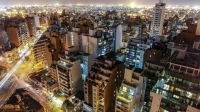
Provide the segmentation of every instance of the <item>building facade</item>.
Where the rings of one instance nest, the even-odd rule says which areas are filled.
[[[134,69],[136,68],[130,69],[126,68],[125,71],[124,80],[121,87],[120,88],[119,93],[117,93],[116,110],[116,112],[137,112],[141,111],[143,104],[145,89],[145,78],[142,76],[141,75],[142,69]]]
[[[75,95],[81,88],[81,84],[82,76],[80,62],[79,60],[76,60],[66,56],[65,58],[60,58],[60,59],[57,63],[57,71],[58,79],[59,89],[63,92],[66,97],[70,97],[71,95]]]
[[[34,56],[36,63],[40,63],[46,65],[46,66],[50,66],[52,63],[52,54],[49,48],[49,39],[45,36],[43,35],[37,42],[34,46],[33,49]]]
[[[150,48],[151,48],[152,44],[151,40],[147,40],[145,43],[145,40],[141,38],[131,38],[128,43],[127,50],[127,55],[125,61],[125,65],[128,67],[132,66],[136,68],[140,68],[142,69],[144,65],[144,55],[146,50]]]
[[[199,81],[200,71],[200,62],[199,58],[200,54],[199,50],[195,50],[181,45],[176,45],[172,48],[171,52],[171,56],[167,67],[163,72],[163,76],[162,78],[158,80],[151,93],[152,100],[152,104],[150,112],[179,112],[177,111],[184,112],[199,112],[200,110],[200,95],[199,97],[200,89]]]
[[[85,101],[87,104],[92,106],[94,112],[115,112],[115,107],[117,92],[119,89],[121,85],[123,79],[124,71],[123,63],[116,61],[113,58],[113,56],[109,56],[108,55],[104,56],[101,56],[97,58],[91,68],[91,70],[89,74],[84,83],[84,95]]]
[[[160,0],[160,2],[155,5],[153,19],[151,25],[151,34],[154,36],[160,35],[160,37],[163,33],[163,28],[164,20],[165,8],[166,4],[162,2],[164,1]]]

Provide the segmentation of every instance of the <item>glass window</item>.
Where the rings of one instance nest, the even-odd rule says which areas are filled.
[[[165,90],[169,90],[169,85],[165,84],[164,83],[164,88]]]
[[[191,98],[192,98],[192,93],[190,92],[186,92],[186,97]]]
[[[179,96],[175,95],[173,95],[173,97],[179,99]]]
[[[123,91],[126,92],[127,90],[127,88],[125,87],[123,87]]]
[[[129,94],[134,95],[135,93],[135,91],[130,89],[129,92]]]

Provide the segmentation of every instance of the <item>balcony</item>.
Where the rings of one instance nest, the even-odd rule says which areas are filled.
[[[170,112],[179,112],[177,111],[185,112],[187,108],[187,105],[185,104],[178,104],[174,102],[171,102],[164,98],[161,100],[161,104],[160,107],[164,109],[169,111]]]
[[[183,90],[187,91],[191,91],[192,93],[196,93],[196,94],[200,93],[200,86],[191,85],[184,83],[180,81],[171,81],[171,80],[165,83],[168,84],[168,85],[183,89]]]
[[[193,76],[190,74],[186,74],[183,72],[181,72],[177,70],[168,70],[167,73],[168,75],[181,79],[195,83],[199,83],[200,77],[198,76]]]

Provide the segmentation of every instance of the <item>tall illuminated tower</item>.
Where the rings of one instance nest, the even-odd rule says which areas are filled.
[[[158,35],[162,35],[163,30],[164,16],[165,12],[165,8],[166,4],[162,1],[164,0],[159,0],[159,3],[156,3],[156,4],[154,8],[154,13],[152,22],[151,27],[151,34],[154,36]]]

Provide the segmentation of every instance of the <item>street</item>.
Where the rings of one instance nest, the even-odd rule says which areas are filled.
[[[18,77],[16,77],[16,72],[24,61],[25,61],[26,57],[30,55],[31,53],[31,48],[29,47],[23,47],[25,48],[21,50],[24,51],[20,58],[16,63],[4,76],[1,80],[0,83],[0,108],[5,102],[6,104],[6,102],[15,91],[18,87],[19,88],[21,87],[18,85],[22,85],[24,84],[24,88],[25,87],[29,84],[24,83],[21,83],[24,81],[18,79]],[[37,35],[35,39],[31,44],[35,44],[39,39],[43,33],[44,31],[39,34],[37,32]],[[20,79],[24,79],[22,78],[20,77]],[[26,75],[28,75],[27,73]]]

